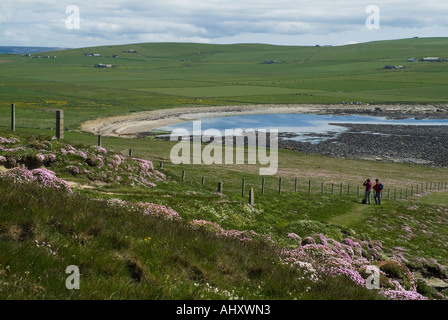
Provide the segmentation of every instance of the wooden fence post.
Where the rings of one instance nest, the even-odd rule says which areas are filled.
[[[262,195],[264,195],[265,191],[265,179],[263,176],[262,181]]]
[[[309,180],[308,187],[308,192],[310,195],[311,191],[311,180]]]
[[[298,190],[298,178],[295,178],[295,192],[299,191]]]
[[[279,181],[279,194],[281,194],[282,184],[282,179],[280,176]]]
[[[59,139],[63,139],[64,116],[63,111],[64,110],[60,110],[56,111],[56,138]]]
[[[182,180],[185,180],[185,170],[182,170]]]
[[[249,205],[253,206],[255,201],[254,200],[254,189],[252,188],[250,188],[249,197]]]
[[[205,176],[203,176],[202,179],[201,183],[203,187],[205,184]]]
[[[98,135],[98,141],[97,145],[101,147],[102,143],[102,139],[101,135]]]
[[[223,183],[222,182],[218,182],[218,193],[222,193],[223,189]]]
[[[243,177],[242,182],[242,188],[241,186],[242,190],[242,197],[244,197],[245,189],[245,180]]]
[[[13,104],[15,103],[11,104],[11,131],[15,132],[15,122],[16,124],[15,117],[15,104]]]

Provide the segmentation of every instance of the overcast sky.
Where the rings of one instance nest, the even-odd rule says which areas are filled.
[[[420,37],[448,37],[448,0],[442,0],[283,0],[149,0],[145,1],[113,0],[0,0],[0,46],[45,46],[71,48],[146,42],[194,42],[223,44],[234,43],[265,43],[283,45],[339,45],[389,39]],[[365,10],[370,6],[375,6],[376,10]]]

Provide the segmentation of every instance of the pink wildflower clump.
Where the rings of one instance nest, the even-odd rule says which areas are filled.
[[[288,237],[291,239],[298,241],[301,241],[301,237],[298,235],[294,233],[288,233]]]
[[[13,152],[22,151],[26,150],[26,148],[22,146],[17,147],[13,148],[5,148],[4,146],[0,145],[0,151],[5,152]]]
[[[46,158],[45,155],[41,154],[36,154],[36,159],[40,161],[40,162],[44,162]]]
[[[221,227],[218,223],[205,220],[191,220],[190,225],[194,230],[203,229],[219,237],[233,238],[242,241],[251,241],[255,239],[259,239],[268,243],[273,243],[273,240],[269,236],[265,235],[261,235],[251,230],[227,230]]]
[[[67,172],[75,176],[79,174],[80,173],[80,169],[76,166],[72,165],[66,166],[66,172]]]
[[[0,137],[0,144],[15,144],[20,142],[20,139],[16,138],[8,138]]]
[[[151,203],[141,202],[137,204],[138,207],[144,210],[144,214],[156,217],[163,218],[170,220],[179,220],[180,218],[179,214],[175,211],[172,209],[165,206]]]
[[[190,225],[193,229],[197,230],[202,228],[212,233],[218,234],[222,234],[225,230],[217,223],[205,220],[199,219],[195,219],[190,222]]]
[[[129,209],[131,208],[131,204],[123,200],[116,198],[112,198],[114,199],[110,199],[106,200],[107,204],[113,207],[116,207]]]
[[[58,189],[63,189],[67,190],[71,192],[72,191],[68,183],[64,180],[57,178],[56,174],[52,171],[45,169],[38,169],[28,170],[24,168],[14,168],[4,173],[0,173],[1,176],[12,178],[16,183],[29,183],[36,182],[43,187],[48,187]]]
[[[147,178],[154,179],[157,181],[161,181],[166,180],[166,175],[157,170],[155,170],[152,162],[148,160],[136,158],[132,158],[133,161],[137,163],[138,167],[137,169],[138,175],[137,184],[142,183],[146,186],[155,187],[156,185],[148,180],[147,179]]]
[[[319,238],[322,243],[307,243],[295,249],[283,249],[281,252],[282,259],[286,264],[300,268],[312,281],[317,281],[323,277],[328,276],[333,276],[335,277],[344,276],[360,286],[365,286],[367,277],[365,271],[369,266],[379,264],[380,275],[387,284],[386,288],[381,288],[378,292],[389,299],[400,300],[422,300],[427,298],[416,292],[416,285],[410,270],[398,261],[390,260],[383,262],[369,260],[364,256],[363,245],[367,247],[372,247],[377,252],[382,251],[381,244],[377,241],[355,241],[348,238],[340,242],[333,239],[323,237],[322,235],[313,235],[308,238],[314,239]],[[390,272],[384,272],[386,265],[394,268],[390,270],[400,270],[400,276],[407,280],[403,284],[397,279],[388,274]]]
[[[391,290],[390,290],[384,290],[380,291],[380,294],[392,300],[429,300],[426,297],[414,291]]]
[[[77,151],[76,149],[75,154],[85,160],[87,159],[87,155],[84,151],[78,150]]]
[[[330,275],[333,275],[338,276],[343,275],[347,276],[350,280],[357,284],[361,286],[363,286],[366,284],[366,280],[361,276],[359,272],[350,268],[338,267],[330,267],[325,269],[325,272]]]
[[[139,168],[140,172],[147,174],[149,174],[149,170],[154,171],[154,167],[152,162],[148,160],[142,159],[136,159],[138,158],[134,159],[139,165]]]
[[[0,164],[6,163],[7,159],[3,156],[0,156]]]
[[[118,155],[114,155],[110,161],[113,167],[113,168],[118,169],[118,168],[124,159],[122,156],[117,154]]]
[[[92,149],[94,149],[98,152],[103,154],[107,154],[107,150],[103,147],[99,146],[92,146]]]
[[[67,145],[65,146],[67,150],[68,149],[70,151],[76,151],[76,148],[75,148],[69,144],[65,144]]]

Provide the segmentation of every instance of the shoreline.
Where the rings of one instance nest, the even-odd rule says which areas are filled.
[[[346,105],[338,104],[328,105],[306,104],[262,104],[260,105],[220,106],[196,107],[190,107],[167,109],[160,109],[152,111],[146,111],[111,117],[89,120],[81,124],[80,130],[90,132],[99,135],[106,136],[132,138],[137,138],[140,134],[145,133],[153,129],[186,121],[191,121],[204,118],[240,115],[286,113],[340,114],[362,114],[367,115],[382,116],[390,118],[408,118],[412,117],[429,118],[448,118],[448,105],[441,106],[437,105],[387,105],[383,104],[379,105]]]

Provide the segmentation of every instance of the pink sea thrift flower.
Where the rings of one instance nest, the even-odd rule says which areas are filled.
[[[150,203],[141,202],[137,204],[140,208],[144,209],[144,213],[145,215],[149,215],[157,217],[165,218],[169,220],[176,220],[180,219],[180,217],[178,213],[172,209],[165,206],[151,203]]]
[[[87,160],[87,155],[84,151],[78,150],[76,150],[75,153],[77,155],[85,160],[86,158]]]
[[[19,142],[21,141],[17,138],[13,138],[7,139],[9,138],[0,137],[0,144],[15,144]]]
[[[68,183],[64,180],[57,178],[54,172],[47,169],[38,169],[28,170],[24,168],[15,168],[5,173],[1,173],[2,176],[13,178],[16,183],[26,183],[35,182],[39,183],[43,187],[48,187],[58,189],[65,189],[71,192],[72,191]]]
[[[107,150],[103,147],[99,146],[92,146],[92,148],[101,153],[106,154],[107,154]]]
[[[66,170],[67,172],[73,175],[78,175],[80,173],[80,169],[76,166],[72,165],[68,166],[67,165]]]
[[[44,162],[45,160],[45,155],[41,154],[36,154],[36,158],[41,162]]]
[[[288,237],[294,240],[296,240],[300,241],[301,239],[301,237],[294,233],[288,233]]]
[[[380,294],[390,299],[395,300],[429,300],[426,297],[414,291],[410,291],[392,290],[383,290],[385,291],[380,291]]]

